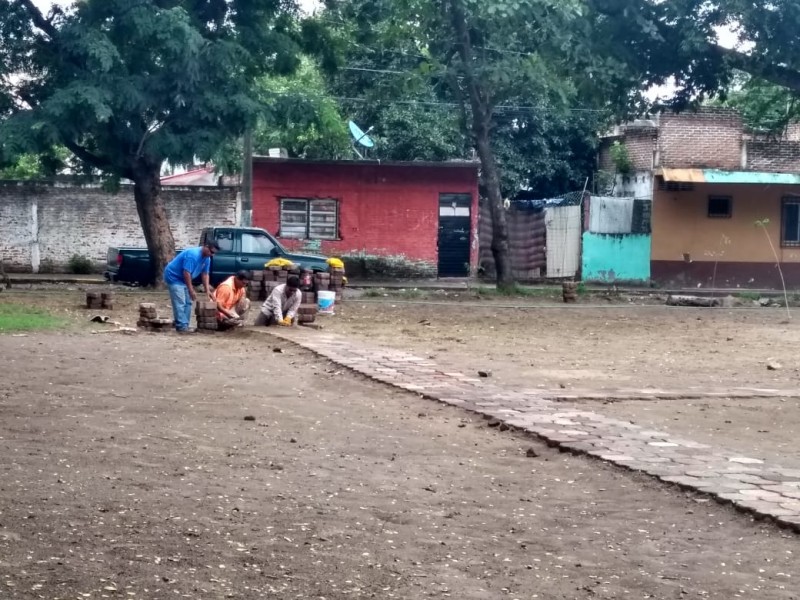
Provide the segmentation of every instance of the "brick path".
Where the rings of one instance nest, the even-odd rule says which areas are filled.
[[[401,351],[369,346],[336,335],[271,329],[270,334],[298,345],[335,363],[382,383],[498,420],[511,428],[533,434],[543,439],[551,446],[576,454],[589,455],[631,470],[643,472],[685,489],[701,492],[759,517],[769,518],[800,533],[800,469],[791,469],[734,453],[587,411],[567,410],[542,392],[508,390],[457,372],[443,371],[433,362]]]

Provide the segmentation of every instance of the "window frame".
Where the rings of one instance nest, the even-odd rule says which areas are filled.
[[[341,239],[339,232],[340,212],[340,200],[333,198],[310,198],[288,197],[279,197],[279,237],[287,239],[322,241],[336,241]],[[302,212],[298,210],[294,210],[284,209],[284,202],[305,202],[305,214],[304,231],[302,236],[294,235],[287,235],[284,220],[284,216],[285,212],[297,214]],[[332,225],[312,223],[312,213],[321,214],[320,211],[313,211],[312,208],[315,202],[324,203],[333,203],[334,211],[333,210],[334,220]],[[329,236],[320,235],[317,233],[312,234],[312,227],[330,227],[333,233]],[[300,226],[299,222],[295,227],[296,228]]]
[[[243,231],[240,235],[240,254],[249,254],[269,256],[274,254],[274,251],[277,247],[274,241],[268,236],[264,234],[251,231]],[[264,239],[269,243],[271,247],[269,251],[253,251],[253,249],[245,250],[245,236],[249,236],[254,239]]]
[[[732,218],[733,206],[733,197],[729,195],[712,195],[707,196],[707,218],[712,219],[728,219]],[[727,212],[725,213],[720,212],[712,214],[711,205],[713,201],[723,201],[727,202]]]
[[[786,248],[795,248],[800,247],[800,196],[786,196],[782,198],[781,209],[780,235],[781,247]],[[791,240],[787,240],[786,235],[786,228],[787,224],[786,219],[787,206],[794,205],[798,207],[796,239]]]

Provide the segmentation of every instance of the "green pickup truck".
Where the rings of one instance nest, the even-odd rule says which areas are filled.
[[[202,245],[209,239],[217,241],[221,248],[212,259],[210,278],[212,285],[216,286],[225,279],[240,270],[261,270],[271,259],[284,258],[305,269],[314,270],[327,270],[327,258],[323,256],[290,253],[271,235],[265,230],[257,228],[227,227],[215,227],[202,230],[198,245]],[[136,285],[153,285],[154,275],[147,248],[111,247],[108,252],[107,265],[104,274],[108,281]]]

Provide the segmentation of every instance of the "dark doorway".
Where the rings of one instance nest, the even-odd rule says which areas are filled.
[[[441,194],[439,201],[438,270],[439,277],[468,277],[470,268],[471,224],[471,211],[472,197],[468,194]]]

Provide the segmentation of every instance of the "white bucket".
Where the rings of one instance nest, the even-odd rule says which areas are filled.
[[[317,296],[319,314],[333,315],[335,306],[336,293],[332,291],[318,291]]]

